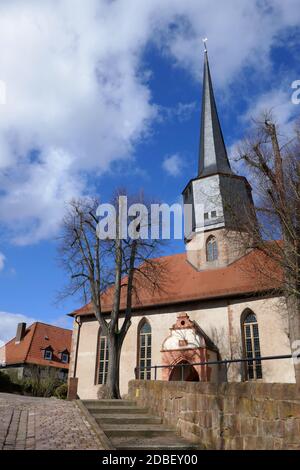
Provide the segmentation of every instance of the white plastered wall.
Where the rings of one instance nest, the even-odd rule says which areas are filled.
[[[161,351],[163,342],[169,335],[169,328],[176,322],[177,314],[181,312],[187,312],[191,320],[195,320],[203,330],[218,347],[222,359],[239,358],[242,354],[242,345],[240,320],[243,312],[246,308],[251,308],[256,315],[259,327],[261,352],[262,356],[291,354],[287,332],[287,321],[284,304],[279,298],[258,299],[252,298],[251,299],[230,301],[223,300],[200,303],[192,308],[189,304],[176,310],[169,306],[169,311],[165,309],[156,309],[135,314],[132,319],[132,323],[124,342],[121,356],[120,379],[121,394],[126,395],[129,380],[134,379],[134,372],[137,362],[137,335],[139,323],[144,317],[148,320],[152,329],[152,365],[158,365],[162,364]],[[81,398],[96,398],[99,385],[95,385],[95,374],[98,324],[96,320],[82,322],[78,352],[77,375],[79,379],[78,388],[78,393]],[[263,362],[263,382],[294,382],[295,380],[292,363],[290,359]],[[241,381],[241,366],[233,365],[228,368],[227,381]],[[161,379],[161,370],[158,370],[157,379]]]

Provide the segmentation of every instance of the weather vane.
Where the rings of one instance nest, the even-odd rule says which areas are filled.
[[[207,37],[206,37],[202,39],[204,46],[204,52],[208,53],[207,52],[207,47],[206,43],[208,39]]]

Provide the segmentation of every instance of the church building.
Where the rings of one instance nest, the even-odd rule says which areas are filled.
[[[183,191],[183,201],[192,205],[191,229],[185,240],[185,252],[160,258],[156,262],[162,262],[167,266],[169,283],[162,290],[152,295],[141,289],[138,302],[133,302],[132,323],[123,344],[120,368],[120,387],[122,395],[126,395],[129,381],[137,377],[141,379],[208,381],[215,382],[232,381],[295,382],[294,367],[291,359],[284,359],[223,364],[206,364],[221,360],[286,355],[291,355],[286,307],[283,298],[278,294],[281,280],[279,269],[268,260],[262,260],[262,254],[254,250],[247,250],[243,241],[243,227],[254,213],[251,188],[246,178],[235,174],[230,165],[217,112],[207,53],[205,50],[198,175],[187,184]],[[77,393],[81,399],[94,399],[105,382],[107,371],[108,353],[106,337],[102,335],[90,303],[72,313],[74,321],[69,377],[78,379]],[[270,265],[273,275],[262,278],[250,268],[258,262]],[[102,303],[102,310],[109,315],[111,305],[108,299]],[[172,366],[180,364],[184,367],[152,367],[157,366]]]

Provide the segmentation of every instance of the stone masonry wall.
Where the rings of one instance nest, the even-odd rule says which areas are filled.
[[[132,380],[129,384],[129,398],[137,401],[141,406],[148,407],[150,412],[163,418],[164,423],[175,426],[180,435],[195,442],[201,443],[208,449],[300,449],[300,387],[294,384],[248,383],[223,383],[218,385],[209,383],[152,381]]]

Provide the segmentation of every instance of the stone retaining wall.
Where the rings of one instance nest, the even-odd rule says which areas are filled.
[[[246,383],[224,383],[220,385],[209,383],[153,381],[133,380],[129,382],[129,398],[135,400],[142,406],[148,407],[151,412],[162,417],[165,423],[176,427],[179,434],[195,442],[199,442],[209,449],[300,449],[300,387],[294,384]]]

